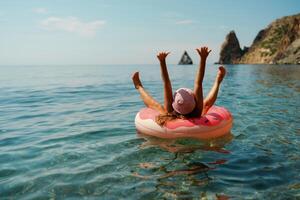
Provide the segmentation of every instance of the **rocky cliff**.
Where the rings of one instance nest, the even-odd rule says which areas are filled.
[[[238,39],[235,40],[232,31],[228,34],[224,43],[221,48],[220,57],[219,63],[228,64],[232,63],[234,64],[238,63],[251,64],[300,64],[300,14],[289,16],[278,19],[273,22],[266,28],[260,31],[254,40],[252,44],[249,49],[246,48],[243,50],[240,49]]]
[[[185,50],[178,64],[181,65],[192,65],[193,64],[192,60],[186,51]]]
[[[246,50],[244,52],[240,47],[240,45],[238,40],[234,31],[231,31],[226,37],[225,42],[222,44],[221,49],[219,63],[222,64],[238,63],[240,59],[244,54]]]

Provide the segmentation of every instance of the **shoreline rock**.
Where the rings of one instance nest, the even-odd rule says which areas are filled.
[[[228,33],[223,44],[222,45],[220,53],[220,57],[218,63],[221,64],[225,64],[238,63],[241,58],[248,49],[246,46],[243,51],[240,47],[240,45],[238,39],[234,31],[230,31],[229,35]]]

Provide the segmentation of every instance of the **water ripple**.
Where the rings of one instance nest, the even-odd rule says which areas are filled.
[[[12,77],[3,77],[0,72],[0,79],[4,81],[0,88],[0,199],[177,199],[214,199],[218,198],[243,199],[296,199],[300,197],[299,188],[300,181],[299,125],[300,73],[299,66],[237,65],[227,66],[228,74],[222,84],[217,104],[227,107],[234,115],[234,124],[231,135],[213,141],[177,140],[164,140],[137,135],[134,125],[134,118],[137,111],[144,106],[132,85],[130,78],[132,71],[140,70],[144,86],[156,99],[162,102],[162,84],[157,66],[73,66],[64,68],[56,66],[23,68],[9,68]],[[192,87],[196,66],[185,68],[170,65],[170,74],[172,78],[174,89],[181,86]],[[216,74],[217,66],[207,68],[203,91],[208,92]],[[33,74],[40,74],[34,78],[28,75],[29,71]]]

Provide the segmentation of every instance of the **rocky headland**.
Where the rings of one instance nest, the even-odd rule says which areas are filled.
[[[260,31],[255,38],[252,44],[249,48],[245,47],[241,49],[238,39],[234,31],[231,31],[226,37],[225,41],[222,45],[220,53],[220,58],[218,63],[223,64],[300,64],[300,14],[288,16],[278,19],[273,22],[266,28]]]

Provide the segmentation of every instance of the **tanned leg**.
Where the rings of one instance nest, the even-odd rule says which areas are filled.
[[[205,72],[205,68],[206,62],[207,57],[211,51],[206,47],[203,47],[196,49],[201,58],[198,71],[196,75],[194,86],[194,92],[195,98],[197,105],[197,113],[201,114],[203,110],[203,91],[202,84]]]
[[[204,107],[202,113],[202,115],[206,114],[209,109],[213,106],[217,98],[220,85],[226,73],[225,67],[221,66],[219,68],[219,71],[215,80],[214,84],[206,98],[205,97],[204,103]]]
[[[171,113],[173,110],[172,104],[173,100],[173,96],[171,83],[168,72],[165,59],[169,53],[163,52],[159,53],[157,56],[158,60],[159,58],[161,70],[161,75],[163,80],[164,86],[164,109],[169,113]]]
[[[135,72],[132,77],[132,78],[135,88],[139,91],[141,98],[146,106],[153,109],[158,111],[161,115],[162,114],[166,113],[166,111],[160,103],[155,100],[152,96],[147,93],[147,92],[143,87],[141,82],[139,78],[139,72]]]

